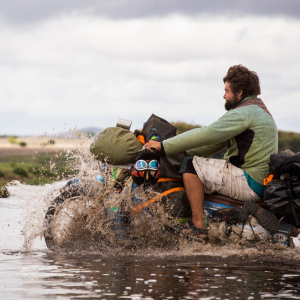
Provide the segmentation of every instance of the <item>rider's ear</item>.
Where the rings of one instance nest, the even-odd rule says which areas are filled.
[[[237,92],[237,97],[238,95],[239,100],[242,99],[243,91],[244,90],[239,90],[241,91]]]

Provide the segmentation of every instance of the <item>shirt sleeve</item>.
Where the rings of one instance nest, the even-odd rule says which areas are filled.
[[[219,147],[223,142],[223,144],[229,139],[241,133],[247,129],[249,125],[249,122],[239,110],[239,109],[229,111],[216,121],[208,126],[204,126],[200,128],[196,128],[176,136],[167,140],[163,141],[163,146],[166,154],[173,154],[182,152],[190,150],[189,153],[193,148],[193,152],[198,155],[205,152],[209,150],[208,148],[201,148],[199,147],[208,146]],[[218,146],[212,146],[214,145],[220,145]]]

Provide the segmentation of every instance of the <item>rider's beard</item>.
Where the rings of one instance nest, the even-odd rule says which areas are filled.
[[[233,94],[232,98],[230,100],[226,100],[224,106],[227,111],[228,111],[234,107],[240,100],[239,100],[237,95]]]

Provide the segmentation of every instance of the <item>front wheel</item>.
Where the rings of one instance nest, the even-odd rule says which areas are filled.
[[[47,247],[51,250],[62,248],[67,249],[74,247],[83,247],[90,243],[83,242],[87,239],[101,239],[101,240],[105,239],[104,230],[106,227],[107,219],[103,199],[105,195],[109,194],[110,190],[103,191],[103,186],[96,182],[91,181],[86,182],[81,185],[76,181],[71,181],[64,187],[64,191],[52,201],[45,214],[44,229],[44,236]]]
[[[45,228],[44,235],[46,244],[48,248],[52,250],[56,248],[61,248],[69,242],[79,238],[84,234],[85,222],[85,215],[83,201],[84,194],[78,188],[74,187],[67,187],[65,191],[61,193],[58,197],[53,200],[50,205],[46,212],[45,217]]]

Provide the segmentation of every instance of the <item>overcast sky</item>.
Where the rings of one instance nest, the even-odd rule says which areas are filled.
[[[75,128],[115,126],[118,117],[133,121],[132,129],[140,128],[152,113],[171,121],[181,121],[194,124],[208,125],[224,114],[224,85],[222,79],[229,67],[235,64],[242,64],[259,74],[261,82],[261,97],[276,120],[279,130],[300,132],[300,0],[227,0],[108,0],[53,0],[49,1],[33,0],[0,0],[0,134],[29,135],[51,134]]]

